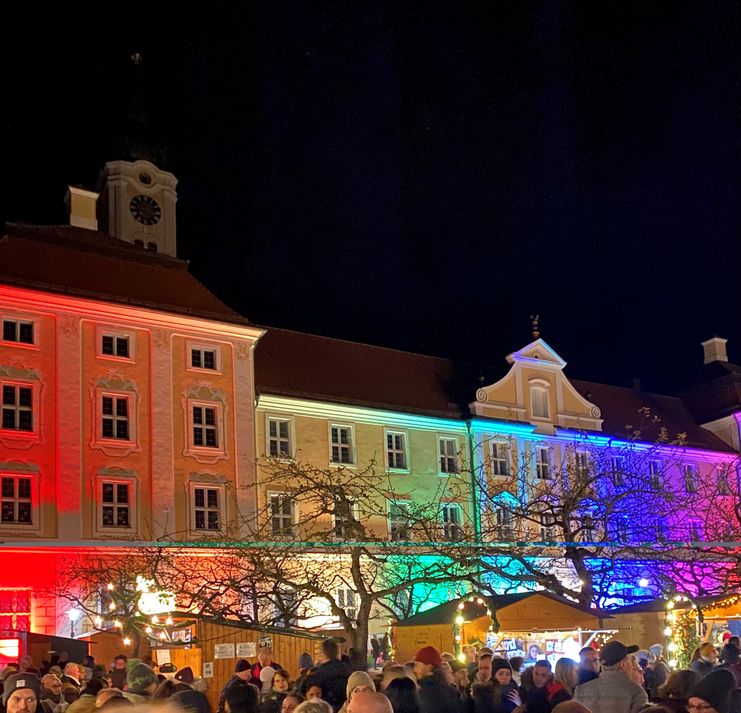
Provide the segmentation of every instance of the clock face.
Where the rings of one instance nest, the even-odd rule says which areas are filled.
[[[136,221],[144,225],[150,226],[158,223],[161,218],[162,213],[159,205],[155,199],[149,196],[141,195],[137,195],[132,198],[129,204],[129,209],[132,216]]]

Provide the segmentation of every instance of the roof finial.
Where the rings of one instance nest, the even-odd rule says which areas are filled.
[[[539,314],[530,315],[532,331],[532,336],[534,340],[540,339],[539,320]]]

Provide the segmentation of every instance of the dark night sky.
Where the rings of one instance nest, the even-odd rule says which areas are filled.
[[[158,3],[116,5],[98,2],[99,9],[4,10],[3,174],[6,180],[1,217],[11,221],[63,222],[65,184],[95,185],[97,172],[124,131],[134,86],[146,97],[149,136],[168,156],[166,165],[179,177],[179,254],[191,261],[191,270],[225,301],[258,323],[494,364],[529,340],[529,314],[540,312],[544,338],[569,362],[568,375],[614,383],[639,375],[650,389],[674,389],[701,361],[700,341],[715,333],[730,338],[730,357],[741,362],[741,150],[741,4],[718,2],[479,2],[213,3],[192,9]],[[128,56],[135,50],[144,56],[136,82]]]

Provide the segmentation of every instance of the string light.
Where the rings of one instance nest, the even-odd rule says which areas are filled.
[[[129,646],[131,644],[131,640],[127,637],[126,636],[123,640],[123,642],[125,646]]]
[[[114,611],[116,609],[116,605],[115,602],[110,602],[109,607],[108,607],[110,611]]]
[[[114,590],[115,587],[114,586],[112,583],[108,583],[107,586],[107,590],[110,591]]]
[[[174,622],[173,621],[172,617],[168,616],[165,622],[166,625],[168,626],[172,626]]]
[[[147,626],[145,629],[145,633],[150,634],[152,634],[153,630],[151,626]]]
[[[122,628],[122,624],[119,620],[115,620],[113,623],[115,628]]]
[[[167,636],[165,632],[163,630],[161,633],[160,631],[159,638],[162,640],[166,640]]]

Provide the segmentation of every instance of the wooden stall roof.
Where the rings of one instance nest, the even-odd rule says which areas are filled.
[[[536,591],[480,598],[486,602],[480,607],[481,611],[470,613],[468,609],[464,610],[466,618],[471,619],[484,615],[487,607],[495,614],[501,630],[517,632],[522,631],[592,629],[602,628],[602,620],[611,618],[609,614],[595,609],[589,609],[567,599],[542,591]],[[443,604],[394,624],[399,627],[429,626],[443,624],[452,624],[459,611],[459,605],[462,601],[468,607],[468,597],[464,597]]]

